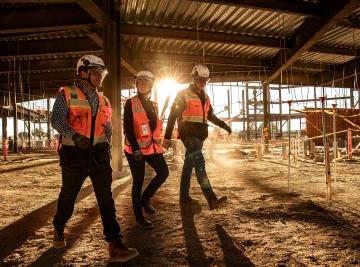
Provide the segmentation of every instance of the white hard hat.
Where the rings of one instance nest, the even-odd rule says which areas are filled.
[[[153,74],[149,71],[139,71],[136,76],[135,82],[136,81],[139,79],[143,79],[148,80],[152,82],[154,82],[155,78]]]
[[[196,64],[193,68],[191,74],[193,76],[201,77],[205,78],[209,78],[210,77],[210,73],[208,67],[204,66],[206,65]]]
[[[97,67],[105,68],[105,65],[102,59],[94,55],[84,55],[78,60],[77,65],[77,74],[79,74],[79,68],[84,67],[82,68]]]

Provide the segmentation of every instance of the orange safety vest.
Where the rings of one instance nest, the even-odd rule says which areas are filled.
[[[149,155],[157,153],[163,153],[164,151],[160,144],[161,144],[162,122],[161,120],[157,119],[156,127],[152,133],[146,112],[143,107],[139,98],[136,96],[131,98],[131,106],[133,114],[133,121],[135,137],[141,151],[141,155]],[[127,138],[125,132],[125,142],[124,149],[128,154],[133,154],[133,152],[130,143]],[[158,115],[158,109],[156,103],[152,101],[157,113]]]
[[[61,87],[59,91],[64,91],[65,96],[67,103],[69,109],[67,119],[68,124],[75,130],[75,132],[90,138],[91,132],[92,118],[92,114],[90,105],[86,97],[82,91],[76,86],[71,86],[69,87]],[[94,141],[94,145],[100,143],[107,142],[107,138],[105,132],[105,127],[107,123],[111,121],[112,110],[108,99],[100,93],[97,92],[99,103],[98,110],[95,118]],[[75,146],[74,142],[70,137],[62,136],[61,143],[64,145]]]
[[[189,88],[186,89],[180,92],[183,96],[185,100],[186,106],[182,113],[181,117],[181,121],[184,122],[188,121],[189,122],[207,123],[207,119],[208,113],[210,109],[210,100],[207,94],[205,92],[205,103],[204,108],[198,95],[195,93]]]

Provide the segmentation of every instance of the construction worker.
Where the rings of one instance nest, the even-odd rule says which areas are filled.
[[[97,91],[106,75],[107,71],[101,58],[93,55],[85,55],[77,61],[77,73],[80,80],[76,85],[61,87],[58,94],[53,107],[51,121],[52,125],[60,134],[60,145],[58,149],[60,158],[60,164],[62,172],[62,185],[57,206],[57,212],[53,220],[54,230],[53,248],[61,248],[67,245],[64,236],[65,225],[72,215],[76,198],[81,187],[88,175],[92,182],[101,216],[105,238],[109,245],[110,262],[125,262],[132,259],[138,255],[138,251],[133,248],[127,248],[123,243],[119,225],[116,219],[116,212],[111,190],[112,176],[112,169],[110,165],[111,153],[111,136],[112,132],[111,119],[111,108],[109,100]]]
[[[210,77],[209,70],[206,66],[197,64],[193,67],[192,72],[193,83],[186,89],[179,92],[176,97],[171,109],[163,142],[163,148],[168,149],[171,144],[171,136],[176,119],[178,123],[179,136],[186,149],[185,159],[182,171],[180,189],[180,203],[185,204],[194,201],[189,195],[190,181],[192,173],[194,167],[198,182],[209,205],[210,209],[216,209],[227,200],[226,195],[218,199],[213,191],[205,169],[205,161],[202,152],[203,142],[208,136],[208,127],[207,120],[231,133],[231,128],[224,122],[216,117],[214,113],[208,96],[204,90]]]
[[[132,198],[133,209],[138,227],[150,229],[153,228],[152,222],[145,218],[143,214],[142,209],[151,214],[155,214],[155,208],[151,205],[150,200],[158,189],[165,181],[169,174],[168,168],[163,155],[164,150],[161,146],[160,136],[162,132],[162,122],[158,116],[158,108],[156,103],[150,100],[150,96],[154,81],[154,75],[149,71],[141,71],[136,74],[135,84],[137,91],[137,95],[127,100],[124,107],[124,127],[125,141],[124,148],[126,157],[128,161],[133,179]],[[155,170],[156,174],[142,194],[142,189],[144,181],[145,171],[145,161]]]

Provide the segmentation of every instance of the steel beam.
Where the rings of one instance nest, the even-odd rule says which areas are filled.
[[[110,24],[114,22],[105,11],[100,8],[93,0],[77,0],[77,3],[90,15],[97,21],[103,25]]]
[[[320,18],[308,18],[301,26],[298,30],[293,39],[291,49],[287,51],[286,49],[280,51],[274,61],[274,68],[271,75],[266,79],[265,84],[269,84],[287,68],[297,60],[298,60],[303,53],[307,51],[327,32],[336,24],[359,6],[359,1],[355,0],[346,0],[342,1],[334,0],[324,1],[324,16]]]
[[[7,42],[2,44],[2,48],[0,51],[0,57],[11,56],[27,55],[31,54],[32,55],[37,54],[41,57],[41,54],[64,53],[71,51],[72,52],[79,52],[93,50],[98,50],[99,46],[91,41],[90,42],[88,37],[82,37],[78,38],[68,38],[64,39],[40,40],[29,41],[15,42]]]
[[[276,38],[264,37],[236,34],[219,33],[211,32],[206,32],[202,31],[198,32],[194,30],[177,29],[157,27],[142,26],[132,25],[121,25],[121,35],[128,35],[143,36],[183,40],[190,40],[195,41],[199,38],[199,41],[212,42],[226,43],[231,44],[239,44],[256,46],[261,47],[270,47],[278,49],[279,45],[280,39]]]

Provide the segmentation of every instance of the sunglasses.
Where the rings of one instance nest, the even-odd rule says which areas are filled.
[[[136,80],[137,83],[140,82],[151,85],[153,84],[153,81],[152,81],[148,79],[139,78],[137,79]]]
[[[91,67],[90,69],[93,74],[98,75],[103,75],[107,73],[107,70],[106,69],[99,66],[97,67]]]
[[[209,78],[199,77],[194,77],[196,83],[198,83],[203,84],[208,82],[209,80]]]

